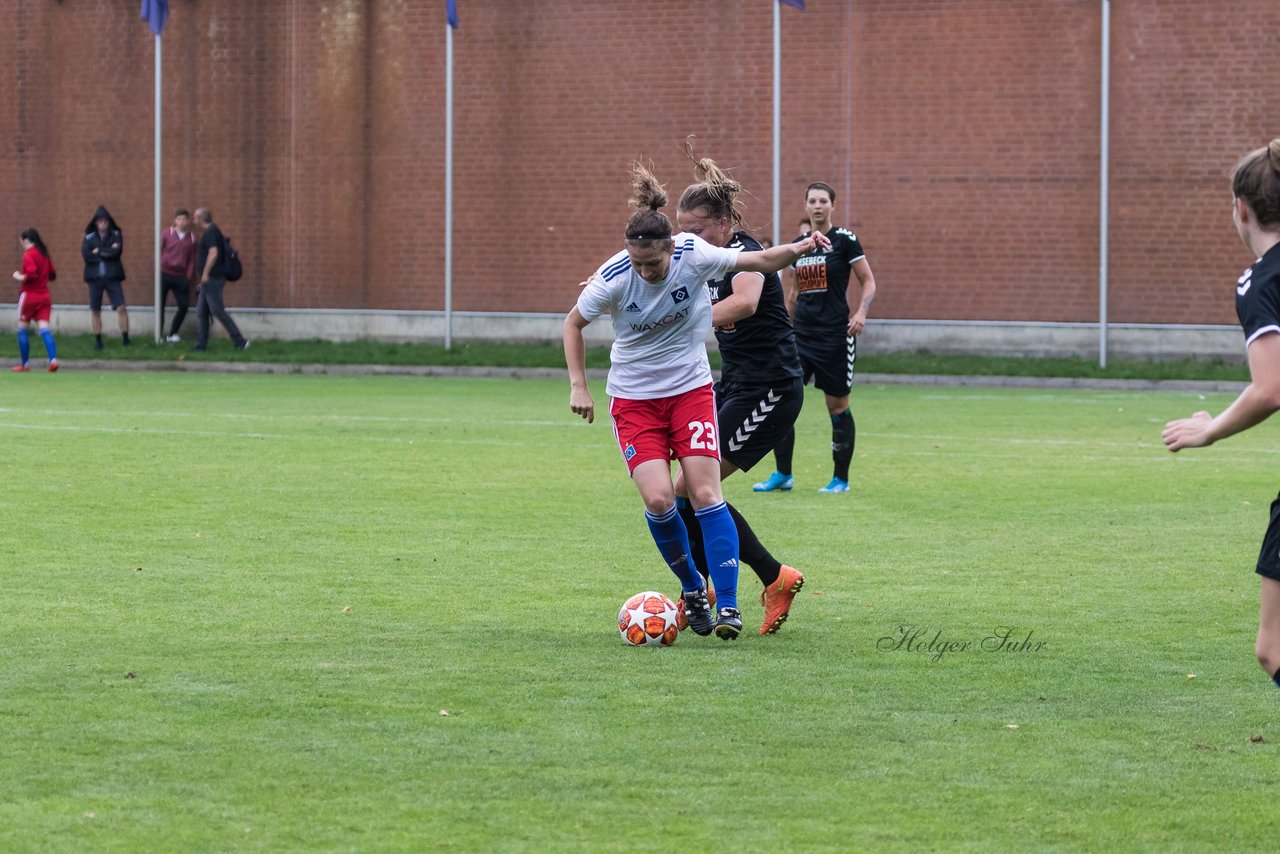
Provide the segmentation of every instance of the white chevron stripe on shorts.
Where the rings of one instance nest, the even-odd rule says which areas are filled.
[[[847,385],[852,386],[854,375],[854,368],[856,357],[856,336],[846,336],[847,354]]]
[[[729,441],[729,449],[733,452],[739,451],[751,437],[757,428],[767,420],[768,414],[774,410],[778,402],[783,398],[770,389],[765,398],[761,399],[755,408],[747,418],[739,427]]]

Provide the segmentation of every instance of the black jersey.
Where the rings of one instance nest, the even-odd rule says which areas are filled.
[[[1246,346],[1261,335],[1270,332],[1280,333],[1280,244],[1271,248],[1238,278],[1236,290],[1236,310],[1246,338]]]
[[[850,315],[847,293],[853,263],[866,255],[854,232],[841,227],[833,227],[826,234],[831,243],[830,249],[817,249],[797,260],[794,265],[796,291],[795,326],[803,332],[815,331],[822,332],[847,329]]]
[[[722,359],[721,380],[727,385],[764,385],[802,376],[795,338],[786,308],[780,280],[776,273],[768,273],[765,277],[756,311],[753,315],[714,329]],[[733,294],[732,280],[735,274],[731,272],[723,278],[706,282],[713,305]],[[733,234],[727,246],[745,251],[761,251],[761,245],[746,232],[738,231]]]

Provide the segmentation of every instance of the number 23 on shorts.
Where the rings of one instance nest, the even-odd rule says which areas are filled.
[[[688,425],[690,432],[689,446],[691,450],[707,450],[715,452],[718,448],[715,425],[713,422],[701,421],[691,421]]]

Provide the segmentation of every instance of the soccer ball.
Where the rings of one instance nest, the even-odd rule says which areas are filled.
[[[622,639],[630,646],[668,646],[674,643],[678,637],[677,610],[671,599],[659,592],[645,591],[630,597],[622,606],[618,615],[618,626]]]

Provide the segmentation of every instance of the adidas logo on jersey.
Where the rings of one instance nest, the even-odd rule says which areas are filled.
[[[626,306],[625,311],[628,312],[640,312],[641,310],[637,303],[633,302]]]

